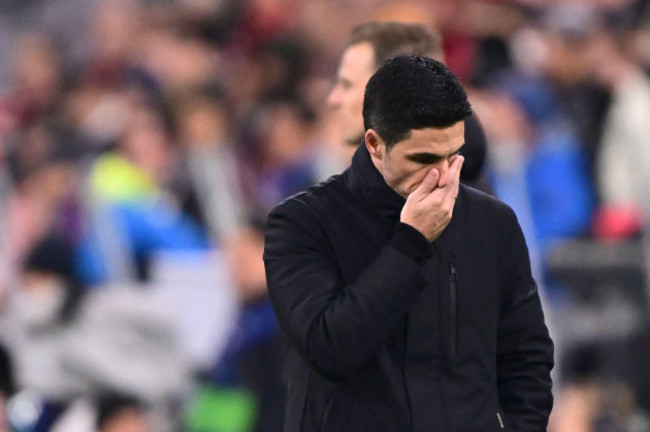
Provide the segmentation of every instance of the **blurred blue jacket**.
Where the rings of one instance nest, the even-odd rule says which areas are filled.
[[[594,185],[589,173],[587,158],[572,126],[566,119],[550,85],[543,80],[516,76],[503,81],[502,90],[508,95],[523,109],[534,131],[532,143],[527,143],[525,150],[518,155],[517,169],[507,171],[495,169],[490,175],[497,195],[514,209],[518,216],[527,240],[538,248],[540,254],[543,258],[555,242],[563,239],[578,237],[588,232],[596,202]]]
[[[129,271],[136,272],[140,279],[146,278],[146,269],[140,268],[146,265],[146,260],[157,251],[180,251],[207,250],[210,246],[208,236],[197,223],[164,201],[159,199],[154,201],[112,203],[99,209],[101,220],[94,220],[87,236],[80,246],[78,253],[78,271],[83,281],[88,285],[97,285],[112,280],[113,270],[112,259],[101,239],[107,237],[101,235],[98,230],[98,224],[103,229],[112,229],[113,240],[120,250],[115,252],[123,254],[126,262],[136,266]]]

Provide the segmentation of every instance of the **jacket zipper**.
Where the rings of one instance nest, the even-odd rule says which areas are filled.
[[[457,277],[455,265],[451,262],[450,267],[450,336],[450,351],[452,355],[457,355]]]

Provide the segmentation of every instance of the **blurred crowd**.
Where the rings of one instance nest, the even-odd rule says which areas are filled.
[[[267,298],[262,258],[264,221],[268,211],[281,200],[346,169],[355,148],[343,140],[330,94],[347,37],[353,26],[368,20],[419,22],[441,33],[446,64],[463,80],[487,141],[487,159],[483,170],[494,194],[514,208],[525,233],[557,350],[555,386],[556,402],[549,431],[650,431],[650,327],[646,322],[645,257],[650,198],[650,1],[420,0],[0,0],[0,431],[222,432],[279,431],[283,422],[282,342]],[[640,291],[632,300],[618,293],[628,291],[629,273],[605,285],[598,275],[591,286],[564,275],[575,274],[568,262],[577,258],[597,275],[600,247],[619,257],[628,245],[640,263]]]

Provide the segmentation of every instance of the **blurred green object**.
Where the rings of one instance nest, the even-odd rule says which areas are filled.
[[[185,421],[188,432],[249,432],[253,430],[257,414],[257,403],[252,393],[243,388],[217,387],[207,385],[199,388],[190,403]]]
[[[115,153],[109,153],[99,158],[92,169],[91,176],[92,189],[95,194],[102,199],[108,201],[137,201],[150,196],[157,190],[154,180],[140,168],[134,165],[122,156]]]

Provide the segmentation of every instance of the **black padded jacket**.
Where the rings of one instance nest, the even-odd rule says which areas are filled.
[[[461,184],[451,223],[433,244],[412,227],[398,221],[405,200],[386,185],[364,146],[360,146],[348,171],[283,202],[270,213],[267,223],[264,257],[270,298],[286,340],[285,353],[288,393],[284,432],[392,432],[545,431],[553,402],[550,373],[553,366],[553,345],[547,330],[522,231],[511,208],[496,199]]]

